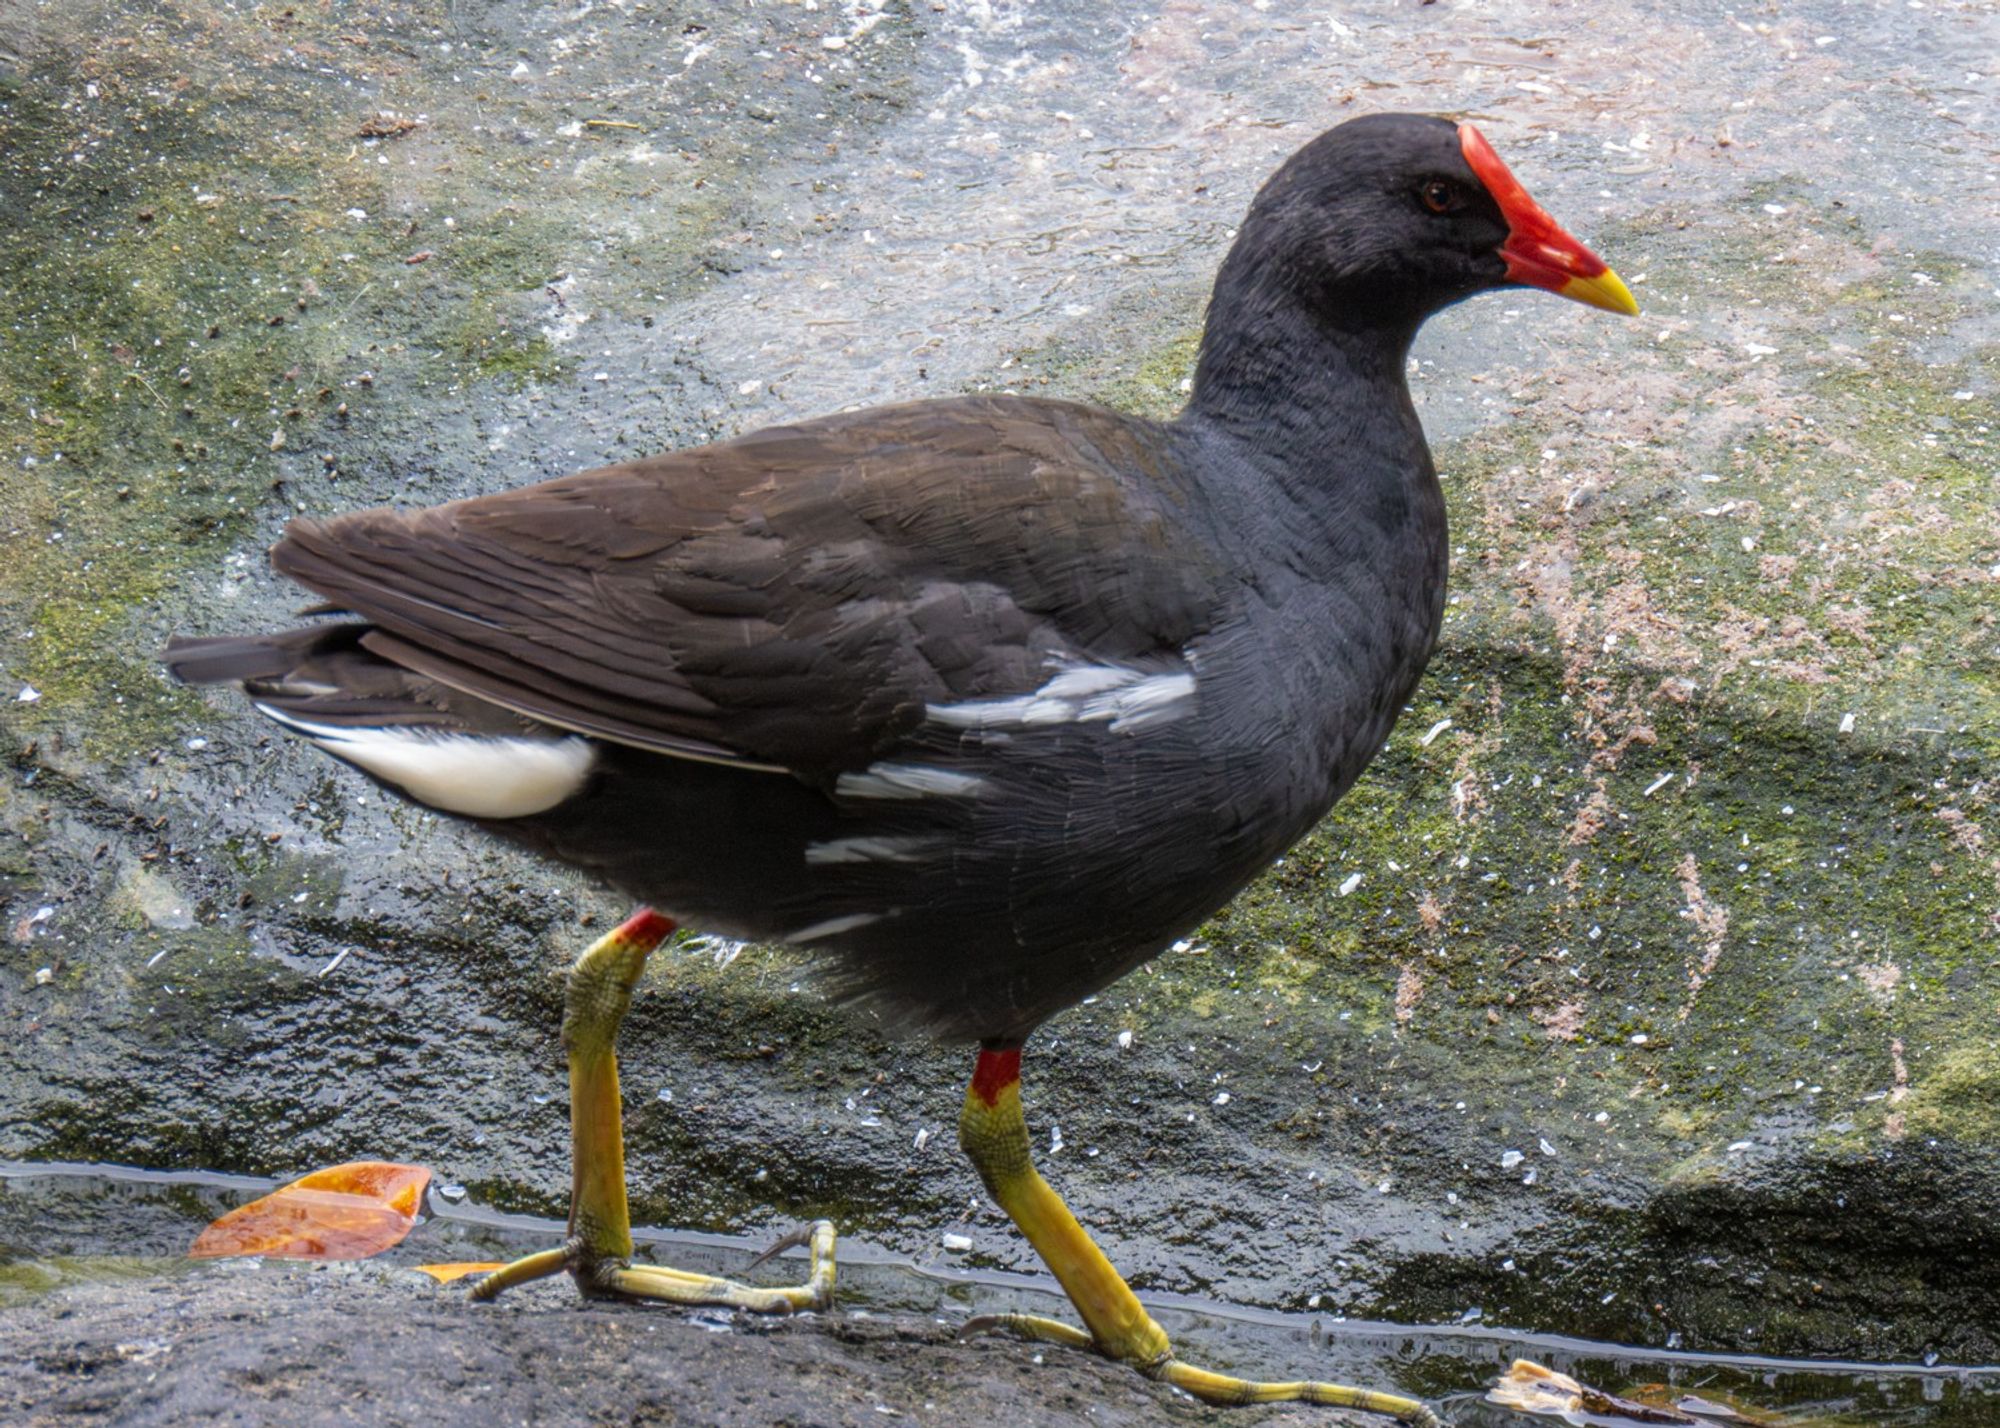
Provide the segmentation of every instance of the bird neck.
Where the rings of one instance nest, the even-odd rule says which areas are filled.
[[[1376,470],[1404,468],[1412,461],[1428,467],[1428,454],[1404,378],[1407,355],[1422,317],[1333,302],[1307,302],[1266,269],[1245,260],[1239,248],[1217,278],[1184,419],[1222,430],[1297,470],[1320,470],[1328,461],[1369,453],[1383,458]]]

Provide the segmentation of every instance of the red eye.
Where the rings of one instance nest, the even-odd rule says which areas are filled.
[[[1454,185],[1442,180],[1432,180],[1423,185],[1421,196],[1426,207],[1435,213],[1442,214],[1449,213],[1460,206],[1460,194]]]

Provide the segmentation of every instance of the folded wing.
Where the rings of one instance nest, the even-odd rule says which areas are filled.
[[[294,524],[272,554],[276,568],[370,625],[359,641],[373,655],[451,688],[558,727],[665,753],[827,779],[868,764],[925,721],[927,707],[1028,694],[1066,663],[1168,669],[1217,604],[1199,527],[1210,517],[1173,483],[1163,454],[1172,432],[1062,403],[995,403],[971,397],[837,417],[417,512],[381,510]]]

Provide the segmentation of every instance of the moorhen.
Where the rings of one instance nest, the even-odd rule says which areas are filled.
[[[860,410],[425,510],[374,510],[290,524],[272,561],[340,617],[270,634],[174,641],[163,658],[184,681],[238,683],[267,717],[404,797],[584,870],[700,929],[810,950],[830,991],[911,1030],[980,1044],[959,1135],[988,1190],[1055,1272],[1086,1327],[1017,1314],[986,1324],[1092,1349],[1213,1402],[1306,1399],[1431,1420],[1416,1400],[1324,1383],[1252,1383],[1188,1366],[1032,1164],[1018,1086],[1021,1042],[1044,1019],[1113,981],[1197,927],[1319,820],[1382,746],[1438,639],[1448,565],[1444,499],[1404,378],[1411,339],[1428,315],[1481,291],[1524,283],[1628,315],[1637,309],[1616,274],[1540,209],[1472,125],[1384,113],[1343,123],[1294,154],[1259,191],[1215,282],[1187,409],[1165,423],[1049,399],[977,395]],[[571,1239],[488,1277],[476,1295],[567,1268],[585,1291],[780,1312],[825,1304],[833,1283],[832,1228],[814,1225],[809,1282],[775,1290],[631,1263],[613,1038],[646,955],[674,924],[646,910],[586,952],[573,969],[565,1021],[575,1138]]]

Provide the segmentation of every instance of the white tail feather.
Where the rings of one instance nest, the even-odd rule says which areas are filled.
[[[331,754],[401,790],[416,801],[445,812],[474,818],[511,819],[544,812],[574,795],[582,787],[596,758],[591,741],[581,737],[488,736],[419,726],[349,727],[310,723],[259,702],[257,710]]]

